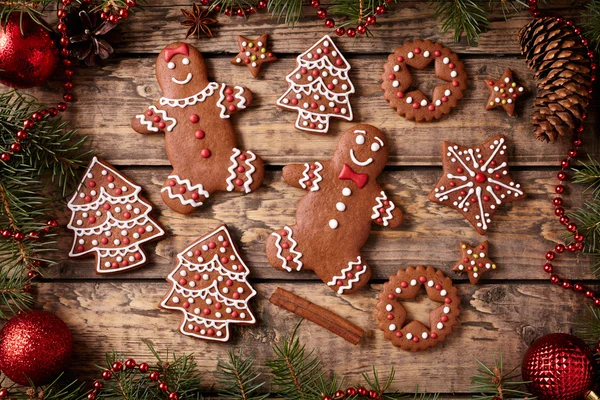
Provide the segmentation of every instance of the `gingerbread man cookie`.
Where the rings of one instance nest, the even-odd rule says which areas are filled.
[[[460,312],[459,306],[460,301],[451,279],[435,268],[422,266],[414,267],[410,266],[405,270],[401,270],[395,275],[391,276],[389,282],[385,283],[379,297],[379,301],[376,306],[377,312],[376,316],[379,323],[379,327],[384,333],[385,338],[392,341],[393,345],[408,351],[416,351],[428,349],[445,340],[457,323],[457,318]],[[428,299],[441,304],[429,313],[429,328],[419,321],[407,321],[407,312],[400,301],[414,299],[424,285]]]
[[[472,147],[460,146],[450,142],[443,142],[441,146],[443,170],[443,174],[429,195],[429,200],[435,202],[447,205],[461,212],[479,233],[483,235],[487,232],[492,217],[500,205],[524,198],[525,194],[520,185],[511,179],[508,169],[508,157],[506,139],[503,135],[499,135],[478,146]]]
[[[402,213],[375,180],[387,163],[389,148],[385,135],[372,125],[360,124],[346,131],[341,137],[333,158],[328,161],[287,165],[283,170],[283,179],[292,186],[303,189],[308,192],[299,202],[296,215],[296,225],[285,227],[269,236],[267,243],[267,254],[270,264],[277,269],[288,271],[314,270],[320,279],[339,294],[348,294],[357,291],[367,283],[371,272],[360,251],[367,240],[372,223],[387,227],[396,228],[402,221]]]
[[[248,193],[261,186],[264,174],[264,165],[262,159],[251,151],[245,151],[238,148],[237,136],[229,117],[236,112],[245,109],[252,101],[251,91],[239,86],[229,86],[223,83],[209,82],[206,75],[206,67],[202,56],[196,48],[185,43],[172,43],[162,50],[156,62],[156,77],[164,96],[144,112],[133,117],[132,126],[135,131],[145,134],[161,132],[165,133],[167,155],[173,167],[173,171],[168,177],[162,189],[163,200],[174,211],[185,214],[202,205],[211,194],[218,191],[234,191]]]
[[[455,53],[440,44],[429,41],[416,40],[396,48],[394,52],[388,57],[388,61],[384,66],[384,71],[382,77],[383,82],[381,87],[384,92],[384,96],[392,108],[396,109],[398,114],[409,120],[414,120],[418,122],[435,120],[450,112],[458,103],[463,96],[463,92],[467,87],[467,75],[463,64]],[[409,68],[424,69],[434,61],[435,76],[444,82],[436,86],[430,99],[419,89],[408,91],[414,81]]]

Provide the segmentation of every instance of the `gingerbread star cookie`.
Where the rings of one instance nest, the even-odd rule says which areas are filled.
[[[506,139],[503,135],[499,135],[475,147],[462,146],[449,142],[443,142],[441,147],[443,170],[443,174],[429,195],[429,200],[452,207],[462,213],[478,232],[483,235],[487,232],[492,217],[499,206],[505,203],[521,199],[526,195],[519,184],[514,182],[508,171],[508,159]]]
[[[519,85],[514,81],[512,72],[510,68],[507,68],[502,77],[498,80],[486,79],[486,86],[490,92],[490,97],[486,105],[486,110],[491,110],[497,108],[503,108],[509,116],[515,116],[515,103],[517,98],[522,96],[526,92],[524,87]]]
[[[471,284],[477,284],[483,274],[490,270],[495,270],[497,267],[495,263],[490,259],[488,254],[489,250],[489,245],[488,241],[485,241],[474,247],[461,241],[459,245],[461,252],[461,258],[453,268],[452,270],[459,273],[466,273]]]
[[[258,77],[262,64],[276,61],[278,59],[271,52],[266,49],[268,34],[264,34],[255,40],[251,40],[242,36],[238,36],[238,42],[240,53],[231,60],[231,63],[235,65],[247,65],[254,78]]]

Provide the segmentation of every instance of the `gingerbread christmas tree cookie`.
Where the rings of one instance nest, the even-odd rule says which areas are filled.
[[[471,284],[476,284],[484,273],[497,268],[496,264],[489,258],[489,244],[487,240],[476,246],[472,246],[466,243],[462,242],[459,243],[461,254],[460,259],[452,270],[459,273],[466,273]]]
[[[517,98],[525,94],[525,89],[514,81],[512,71],[508,67],[501,78],[497,80],[490,79],[486,80],[486,86],[490,92],[490,96],[486,105],[486,110],[491,110],[497,108],[503,108],[509,116],[515,116],[515,105]]]
[[[278,59],[267,48],[267,44],[268,34],[264,34],[255,40],[251,40],[243,36],[238,36],[237,39],[240,52],[231,61],[232,64],[237,65],[246,65],[250,71],[254,78],[258,77],[262,64],[269,63],[276,61]]]
[[[197,240],[177,255],[178,264],[166,280],[171,283],[171,289],[159,306],[163,308],[180,311],[184,314],[180,329],[181,334],[206,340],[227,341],[230,335],[229,327],[231,323],[246,325],[255,324],[255,318],[248,306],[248,301],[257,294],[247,280],[249,270],[242,260],[227,228],[225,224]]]
[[[286,78],[290,88],[276,101],[278,107],[299,112],[295,126],[297,129],[315,133],[328,133],[330,118],[340,118],[351,121],[353,117],[349,96],[355,92],[354,87],[348,76],[351,67],[329,36],[325,35],[308,50],[297,57],[297,66]]]
[[[141,246],[146,242],[156,239],[164,235],[164,231],[149,215],[152,210],[150,203],[140,196],[141,188],[115,169],[107,162],[94,157],[88,167],[79,186],[67,205],[72,212],[68,228],[74,231],[75,235],[73,245],[69,255],[73,257],[96,254],[96,273],[103,274],[121,272],[139,267],[146,262],[146,256]]]
[[[429,195],[429,200],[452,207],[462,213],[478,232],[483,235],[487,232],[492,217],[500,205],[524,198],[525,194],[520,185],[509,176],[506,137],[499,135],[478,146],[472,147],[461,146],[450,142],[443,142],[441,148],[442,155],[443,173],[435,186]]]
[[[376,307],[377,311],[376,317],[379,323],[379,327],[384,333],[384,337],[391,341],[393,345],[409,351],[419,351],[433,347],[445,340],[457,323],[457,318],[460,312],[460,300],[451,279],[447,277],[440,271],[432,267],[419,266],[415,267],[410,266],[405,270],[399,270],[397,274],[390,277],[389,281],[385,283],[379,295],[379,300]],[[417,320],[409,321],[407,317],[407,312],[401,302],[414,299],[424,286],[428,299],[440,304],[429,313],[429,327]]]

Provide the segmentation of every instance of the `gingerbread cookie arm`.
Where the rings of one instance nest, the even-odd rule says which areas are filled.
[[[323,179],[323,173],[326,163],[318,162],[313,163],[295,164],[289,164],[283,168],[283,180],[291,186],[309,191],[318,191],[320,188],[320,184]]]
[[[136,115],[132,118],[131,125],[135,131],[141,134],[148,134],[168,131],[169,132],[173,130],[177,123],[176,119],[168,116],[167,111],[163,109],[161,109],[159,104],[155,103],[147,108],[144,112]]]
[[[224,119],[228,118],[233,114],[248,107],[252,102],[253,95],[250,90],[241,86],[229,86],[222,83],[218,93],[219,97],[217,102],[217,106],[220,110],[220,117]]]
[[[376,197],[374,203],[375,204],[372,208],[372,213],[371,218],[375,224],[386,227],[396,228],[403,222],[403,212],[391,201],[382,189]]]

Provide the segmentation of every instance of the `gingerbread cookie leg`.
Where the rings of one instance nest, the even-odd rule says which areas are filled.
[[[361,289],[369,280],[371,275],[371,271],[369,267],[362,257],[360,255],[351,258],[346,262],[342,263],[341,267],[336,269],[336,268],[324,266],[317,271],[315,271],[324,282],[333,290],[340,294],[351,294]],[[337,271],[332,276],[331,271]]]
[[[209,197],[209,192],[205,190],[202,184],[192,184],[189,179],[183,179],[174,171],[168,177],[161,189],[163,200],[167,206],[177,212],[184,214],[190,213],[197,207],[201,206],[205,200]]]
[[[287,226],[271,234],[267,240],[267,256],[270,264],[277,269],[289,272],[302,270],[303,264],[302,259],[303,255],[299,249],[299,245],[297,241],[297,235],[295,231],[295,226],[289,227]]]
[[[243,151],[233,147],[228,170],[228,176],[226,180],[228,191],[236,191],[249,193],[257,189],[261,184],[264,177],[264,163],[261,158],[250,151]]]

